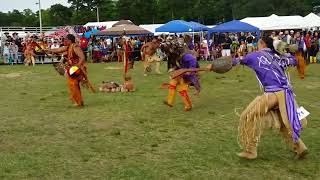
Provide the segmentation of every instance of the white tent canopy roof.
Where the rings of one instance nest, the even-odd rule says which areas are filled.
[[[313,13],[310,13],[310,14],[304,17],[304,21],[308,28],[313,27],[320,27],[320,17],[317,15]]]
[[[257,27],[261,30],[272,30],[291,29],[301,29],[306,28],[306,24],[303,17],[301,16],[278,16],[274,14],[270,15],[272,16],[264,17],[250,17],[240,20],[242,21]]]
[[[158,28],[164,24],[143,24],[145,25],[141,25],[139,26],[151,32],[156,36],[158,36],[162,34],[169,34],[171,33],[162,32],[158,33],[160,32],[155,32],[156,28]]]
[[[103,22],[89,22],[83,26],[88,27],[100,27],[105,26],[106,28],[110,28],[116,23],[120,21],[107,21]]]

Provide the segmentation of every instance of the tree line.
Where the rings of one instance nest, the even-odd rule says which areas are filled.
[[[283,15],[300,15],[304,16],[311,12],[318,13],[320,5],[320,0],[231,0],[67,0],[72,6],[66,7],[60,4],[56,4],[47,9],[42,10],[43,26],[53,26],[76,25],[84,24],[90,21],[97,21],[96,11],[98,7],[99,13],[100,21],[107,21],[123,19],[129,19],[138,24],[164,23],[174,19],[179,19],[196,21],[208,25],[222,23],[234,19],[241,19],[246,17],[261,16],[268,16],[272,14]],[[32,12],[29,8],[22,11],[14,10],[7,13],[0,12],[0,26],[39,26],[39,21],[38,12]]]

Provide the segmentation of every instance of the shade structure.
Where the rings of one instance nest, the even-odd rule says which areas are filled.
[[[257,27],[261,30],[264,31],[273,30],[292,29],[302,29],[306,27],[306,25],[303,17],[298,15],[290,16],[279,16],[275,14],[270,15],[272,16],[264,17],[250,17],[242,19],[241,21],[252,25]]]
[[[320,17],[317,15],[313,13],[311,13],[309,14],[303,18],[304,20],[304,21],[306,28],[316,27],[320,27]]]
[[[99,32],[95,34],[98,36],[120,36],[125,34],[126,35],[146,35],[151,34],[153,33],[141,27],[134,25],[121,25],[119,26],[113,27]]]
[[[111,27],[121,26],[126,25],[134,25],[134,23],[129,20],[121,20],[116,23],[112,25],[114,26]]]
[[[87,38],[90,38],[91,35],[94,35],[100,31],[96,29],[92,29],[92,30],[85,33],[84,32],[84,36]]]
[[[228,22],[218,25],[214,27],[209,30],[210,33],[219,32],[251,32],[255,32],[259,33],[260,31],[260,29],[254,26],[247,23],[242,22],[238,20],[235,20]]]
[[[103,26],[107,28],[110,28],[116,23],[120,21],[106,21],[104,22],[89,22],[83,26],[86,27],[101,27]]]
[[[201,29],[201,31],[206,31],[210,30],[210,28],[200,23],[192,21],[188,22],[192,24],[195,26],[196,26],[196,27]]]
[[[142,24],[144,25],[139,25],[139,27],[141,27],[151,32],[156,36],[157,36],[164,34],[171,34],[168,32],[156,32],[156,29],[162,26],[164,24]]]
[[[46,34],[46,36],[52,38],[59,37],[63,37],[69,34],[68,30],[66,29],[59,29],[59,30],[55,32],[51,32],[48,34]]]
[[[203,31],[202,30],[202,29],[198,24],[194,23],[187,22],[182,20],[174,20],[172,21],[171,21],[158,28],[156,28],[156,32],[161,32],[178,33],[195,32]]]

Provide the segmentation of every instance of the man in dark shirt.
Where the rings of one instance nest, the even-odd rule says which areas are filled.
[[[240,44],[242,41],[245,42],[246,42],[246,37],[243,31],[242,33],[241,31],[240,36],[238,40]]]
[[[250,32],[249,32],[246,39],[247,47],[248,54],[249,53],[253,52],[254,48],[253,43],[254,39],[254,35],[253,37]]]
[[[221,39],[220,43],[222,47],[222,54],[223,58],[225,56],[231,56],[231,47],[232,41],[229,37],[228,34],[223,34],[222,36],[224,37],[222,38]]]

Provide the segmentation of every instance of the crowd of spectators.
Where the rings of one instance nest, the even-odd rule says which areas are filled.
[[[224,56],[233,56],[242,57],[251,52],[257,50],[257,44],[258,38],[256,34],[240,32],[242,33],[225,33],[215,34],[208,38],[197,35],[193,36],[192,44],[188,44],[189,48],[195,51],[197,56],[198,60],[212,60]],[[35,42],[38,44],[34,48],[34,53],[38,62],[45,63],[45,53],[40,49],[54,49],[63,46],[63,37],[47,37],[43,34],[38,35],[30,34],[23,38],[19,37],[17,33],[13,33],[11,36],[5,32],[1,39],[1,46],[4,63],[9,64],[24,63],[24,52],[27,42]],[[123,52],[119,41],[120,37],[96,37],[92,35],[89,39],[83,35],[80,39],[79,44],[82,49],[88,58],[94,62],[101,62],[122,61],[122,56]],[[320,55],[319,51],[320,45],[320,37],[319,32],[308,32],[288,30],[282,32],[280,31],[269,32],[274,39],[283,41],[289,44],[297,44],[300,50],[304,55],[307,63],[313,63],[320,62]],[[141,60],[141,56],[140,49],[145,43],[149,42],[154,38],[151,36],[135,36],[131,37],[127,37],[129,52],[129,60]],[[93,30],[89,27],[77,26],[73,28],[77,32],[83,33]],[[184,35],[162,35],[160,39],[165,39],[169,36],[176,36],[177,39],[183,41]],[[61,59],[60,55],[55,57],[49,57],[52,61]],[[103,30],[103,26],[98,30]]]
[[[18,33],[14,33],[10,36],[9,33],[4,33],[4,34],[1,38],[2,55],[4,63],[7,64],[20,64],[25,62],[24,52],[25,52],[27,44],[34,43],[34,42],[38,45],[33,45],[34,54],[37,56],[35,57],[38,62],[44,63],[45,61],[45,55],[42,49],[51,49],[58,48],[62,46],[63,46],[63,39],[62,37],[56,38],[48,38],[43,34],[28,34],[24,37],[23,38],[18,36]],[[51,57],[52,62],[55,59],[60,59],[60,57],[56,56],[58,57]]]
[[[74,26],[73,28],[76,33],[81,34],[79,33],[84,33],[92,31],[94,29],[98,29],[96,30],[102,31],[106,29],[106,27],[104,26],[96,27],[92,27],[86,26],[88,27],[79,25],[78,26]]]

